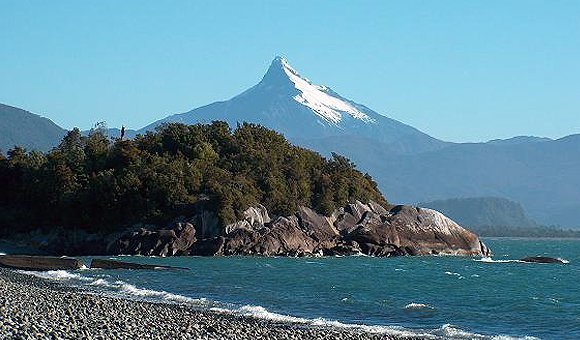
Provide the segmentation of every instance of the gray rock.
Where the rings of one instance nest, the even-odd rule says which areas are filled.
[[[116,241],[109,245],[108,252],[114,254],[138,255],[157,256],[164,256],[187,255],[189,250],[196,241],[196,229],[192,224],[188,223],[179,222],[174,225],[172,229],[165,229],[154,231],[143,229],[123,235]]]
[[[0,266],[15,269],[39,271],[56,270],[75,270],[83,267],[84,263],[78,259],[63,257],[35,256],[17,255],[0,255]]]
[[[189,270],[189,268],[176,267],[157,265],[140,264],[136,263],[126,262],[113,260],[99,259],[93,259],[91,263],[90,268],[106,269],[149,269],[153,270],[154,269],[172,269]]]
[[[322,215],[307,207],[299,207],[296,214],[272,219],[264,206],[260,205],[247,209],[242,220],[225,226],[220,235],[196,238],[203,230],[196,224],[197,232],[191,223],[177,223],[175,228],[155,231],[143,229],[120,238],[111,250],[113,254],[135,254],[164,256],[183,255],[198,255],[203,256],[226,255],[299,256],[365,254],[375,256],[425,255],[436,254],[489,256],[490,251],[475,234],[463,228],[453,221],[437,211],[409,206],[396,206],[388,210],[375,202],[371,201],[367,204],[357,201],[335,211],[329,216]]]
[[[526,257],[521,259],[520,261],[532,263],[558,263],[563,264],[568,263],[558,258],[547,257],[541,256],[536,256],[534,257]]]

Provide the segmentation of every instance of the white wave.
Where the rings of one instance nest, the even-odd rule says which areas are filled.
[[[0,252],[0,256],[6,255],[6,253]]]
[[[515,337],[507,335],[502,335],[488,336],[470,332],[461,329],[456,326],[450,324],[446,324],[442,326],[442,327],[432,333],[445,338],[456,339],[461,339],[488,340],[537,340],[538,338],[528,336],[522,337]]]
[[[208,300],[204,298],[193,298],[167,292],[141,288],[123,281],[116,281],[112,283],[104,279],[87,277],[62,270],[42,272],[17,271],[24,274],[32,275],[40,278],[59,281],[80,282],[87,286],[100,287],[105,287],[107,291],[101,291],[100,294],[120,297],[152,300],[160,302],[184,304],[194,307],[200,307],[214,312],[238,315],[281,322],[306,324],[307,325],[332,327],[356,330],[365,332],[383,334],[395,337],[415,337],[427,339],[437,339],[443,336],[448,338],[463,339],[476,339],[511,340],[516,338],[504,335],[492,336],[485,336],[465,331],[450,325],[444,325],[440,328],[431,330],[417,330],[396,326],[368,325],[343,323],[339,321],[320,318],[309,319],[271,312],[261,306],[246,305],[238,308],[232,307],[228,308],[216,307],[224,304]],[[406,304],[405,309],[435,309],[427,304],[415,303]],[[526,340],[536,339],[531,337],[525,337]]]
[[[129,296],[145,298],[153,298],[162,302],[170,302],[183,304],[196,305],[204,304],[207,300],[203,298],[199,299],[192,298],[163,291],[159,291],[140,288],[122,281],[117,281],[111,283],[101,278],[92,278],[69,272],[64,270],[48,271],[44,272],[26,271],[19,270],[19,273],[30,275],[49,280],[64,281],[74,281],[81,282],[89,286],[95,286],[106,287]]]
[[[478,339],[484,339],[485,337],[462,330],[450,324],[445,324],[439,329],[437,333],[440,333],[440,335],[450,338],[457,338]]]
[[[320,318],[309,321],[309,324],[316,326],[323,326],[357,330],[370,333],[382,334],[395,337],[408,337],[428,339],[435,339],[438,337],[425,331],[417,330],[412,330],[397,326],[362,325],[360,324],[349,324]]]
[[[262,319],[266,319],[275,321],[297,323],[307,323],[308,319],[275,313],[269,311],[265,308],[261,306],[244,305],[235,311],[240,314],[245,316],[256,317]]]
[[[480,259],[475,259],[472,261],[487,263],[528,263],[523,261],[517,260],[495,260],[490,257],[483,257]]]
[[[353,329],[371,333],[376,333],[394,336],[409,337],[419,337],[427,339],[434,339],[438,337],[425,331],[416,331],[397,326],[388,326],[370,325],[352,324],[344,323],[334,320],[329,320],[322,318],[309,319],[271,312],[261,306],[246,305],[239,308],[229,309],[216,307],[209,309],[212,311],[225,314],[243,315],[243,316],[269,320],[280,322],[296,323],[317,326],[333,327],[347,329]]]
[[[446,271],[445,274],[448,275],[458,277],[456,278],[460,280],[463,279],[465,278],[459,273]]]
[[[65,281],[75,280],[82,281],[92,281],[91,278],[84,277],[78,274],[72,273],[65,270],[57,270],[42,272],[30,271],[18,270],[19,273],[33,276],[41,278],[50,280]]]
[[[186,304],[196,306],[202,305],[206,303],[208,299],[202,298],[199,299],[171,293],[164,291],[160,291],[141,288],[123,281],[116,281],[111,283],[103,279],[93,279],[89,286],[98,286],[110,288],[112,290],[108,292],[119,293],[126,297],[132,297],[153,299],[160,302]]]
[[[495,260],[489,257],[483,257],[480,259],[475,259],[473,260],[477,262],[490,263],[518,263],[533,264],[537,262],[514,260]],[[560,261],[565,264],[568,264],[569,262],[568,260],[561,258],[556,258]]]
[[[103,279],[97,279],[89,284],[92,286],[106,286],[106,287],[110,286],[110,283],[107,281]]]
[[[127,283],[123,283],[118,287],[121,291],[137,297],[150,297],[159,299],[165,302],[174,302],[184,304],[196,305],[205,304],[208,300],[203,298],[199,299],[187,297],[182,295],[175,294],[164,291],[159,291],[140,288],[133,285]]]
[[[419,303],[411,303],[409,304],[408,304],[403,308],[408,309],[433,309],[435,308],[427,304]]]

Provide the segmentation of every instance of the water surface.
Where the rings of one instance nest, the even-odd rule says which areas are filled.
[[[580,240],[526,239],[498,239],[485,239],[495,254],[492,260],[457,257],[407,257],[393,258],[353,257],[303,258],[219,257],[210,258],[196,257],[167,258],[112,257],[119,260],[184,267],[191,269],[174,271],[84,270],[77,272],[53,272],[45,275],[72,284],[88,286],[97,292],[190,304],[197,308],[210,308],[282,320],[340,325],[351,324],[378,326],[368,329],[397,333],[410,331],[422,334],[435,334],[459,338],[505,335],[516,337],[530,336],[548,339],[580,339]],[[559,257],[568,260],[569,264],[533,264],[517,262],[519,258],[537,255]]]

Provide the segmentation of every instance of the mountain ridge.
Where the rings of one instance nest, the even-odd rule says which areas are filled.
[[[180,114],[172,115],[157,121],[137,131],[141,133],[152,130],[163,123],[178,122],[187,124],[202,123],[209,123],[214,120],[226,121],[232,127],[244,121],[261,124],[280,132],[293,141],[324,137],[332,137],[348,135],[363,135],[384,144],[395,143],[399,146],[397,152],[402,153],[427,151],[441,148],[449,144],[432,137],[412,127],[395,120],[379,114],[363,105],[347,99],[334,92],[329,86],[315,85],[292,68],[284,58],[276,56],[260,82],[249,89],[228,100],[215,102]]]
[[[522,227],[538,227],[537,223],[529,218],[520,203],[505,198],[497,197],[466,197],[464,198],[453,198],[419,203],[418,206],[429,208],[439,211],[461,224],[472,228],[483,226],[499,226]]]
[[[4,104],[0,104],[0,150],[6,152],[15,146],[21,146],[27,149],[34,150],[47,151],[57,144],[62,137],[67,132],[51,120],[47,118],[16,107]]]
[[[349,157],[362,171],[370,173],[379,183],[381,190],[398,201],[406,204],[458,197],[497,196],[520,202],[532,218],[541,224],[580,227],[580,180],[576,174],[580,172],[580,135],[576,134],[556,139],[528,136],[517,136],[513,138],[476,143],[454,143],[438,140],[412,127],[377,113],[365,106],[343,97],[327,86],[314,84],[301,75],[282,58],[276,58],[258,84],[228,100],[216,102],[156,121],[137,131],[126,129],[126,138],[131,138],[138,133],[142,134],[168,122],[179,122],[188,124],[209,123],[216,120],[226,121],[232,129],[243,121],[259,124],[279,132],[295,144],[314,150],[326,156],[336,153]],[[109,136],[119,136],[119,130],[109,129]]]

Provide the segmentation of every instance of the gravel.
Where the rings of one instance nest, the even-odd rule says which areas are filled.
[[[396,339],[389,335],[365,332],[361,330],[278,322],[243,316],[196,310],[180,305],[155,303],[100,296],[81,289],[68,287],[58,283],[5,269],[0,270],[0,339],[7,339],[162,339]]]

